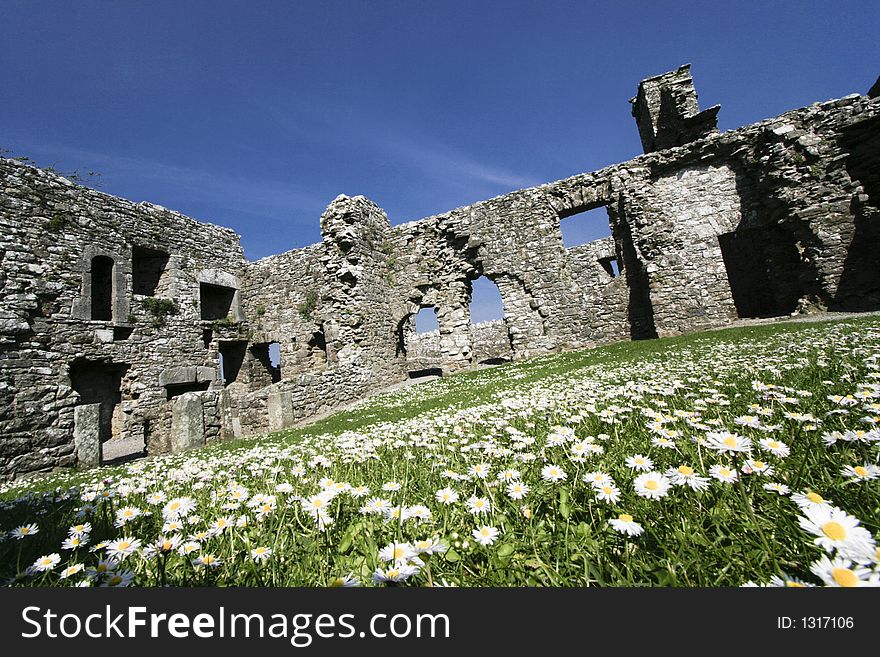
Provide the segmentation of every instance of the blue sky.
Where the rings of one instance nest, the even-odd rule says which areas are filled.
[[[729,130],[816,101],[867,91],[880,72],[880,2],[630,2],[330,1],[312,2],[102,1],[53,2],[0,0],[0,146],[63,170],[95,170],[104,174],[101,190],[135,200],[151,201],[239,231],[248,258],[254,259],[319,241],[319,213],[339,193],[367,195],[386,210],[393,224],[420,218],[485,198],[629,159],[641,150],[628,102],[640,79],[691,63],[702,107],[720,103],[719,127]],[[584,242],[602,229],[588,225],[569,239]]]

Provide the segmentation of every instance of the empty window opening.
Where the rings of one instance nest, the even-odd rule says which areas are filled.
[[[598,261],[601,266],[610,277],[615,278],[620,275],[620,270],[619,263],[616,257],[608,257],[604,258],[600,258]]]
[[[579,208],[560,213],[560,227],[564,246],[568,248],[610,237],[612,234],[607,206],[601,205],[597,207],[587,209]]]
[[[133,332],[133,328],[129,326],[115,326],[113,329],[113,338],[114,342],[120,341],[124,341],[128,340]]]
[[[164,387],[166,387],[167,401],[188,392],[198,392],[208,390],[211,382],[209,381],[205,381],[203,382],[190,382],[178,384],[169,384]]]
[[[251,345],[250,351],[253,357],[262,367],[257,371],[251,372],[253,373],[251,384],[252,388],[258,389],[271,383],[278,383],[281,379],[280,354],[280,344],[276,342]]]
[[[441,368],[426,368],[424,369],[416,370],[408,372],[409,379],[436,378],[443,377],[443,372]]]
[[[149,296],[155,296],[159,292],[165,292],[166,282],[165,278],[169,256],[166,252],[140,247],[132,247],[132,288],[134,294]]]
[[[323,330],[317,330],[312,333],[307,342],[307,346],[312,356],[319,355],[325,362],[327,357],[326,350],[326,340]]]
[[[243,341],[228,341],[219,343],[219,358],[220,376],[225,386],[236,381],[243,365],[247,349],[247,342]]]
[[[803,265],[793,235],[780,228],[765,228],[763,229],[741,230],[721,235],[718,238],[737,315],[742,318],[783,316],[793,313],[803,292],[801,272]]]
[[[232,306],[236,290],[233,288],[205,283],[200,283],[200,294],[201,316],[201,320],[222,320],[229,316]]]
[[[112,258],[105,256],[95,256],[91,261],[91,320],[97,320],[112,321],[113,282],[114,262]]]
[[[498,357],[492,357],[494,358],[489,358],[479,361],[479,365],[492,366],[496,366],[511,362],[510,358]]]
[[[202,334],[202,341],[205,349],[210,348],[211,343],[213,339],[213,329],[203,329]]]
[[[504,312],[501,294],[496,284],[487,277],[481,277],[471,282],[472,288],[470,306],[470,315],[472,324],[504,319]]]
[[[120,435],[122,429],[123,419],[121,412],[121,382],[129,365],[90,361],[77,361],[72,364],[69,371],[72,387],[79,395],[79,404],[100,404],[100,420],[99,435],[102,443]]]
[[[273,383],[281,380],[281,345],[277,342],[270,342],[268,348],[269,358],[269,362],[272,374]]]
[[[439,325],[436,312],[436,308],[432,306],[425,306],[420,309],[415,318],[415,333],[425,333],[439,330]]]

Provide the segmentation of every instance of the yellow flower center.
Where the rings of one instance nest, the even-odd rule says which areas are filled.
[[[618,517],[619,520],[628,523],[633,522],[633,518],[631,515],[627,514],[620,514]]]
[[[785,582],[785,586],[791,588],[803,588],[804,586],[803,584],[789,580]]]
[[[678,467],[678,471],[681,475],[688,476],[694,474],[694,470],[691,467],[684,465]]]
[[[811,492],[806,495],[806,499],[815,504],[820,504],[824,503],[824,499],[816,493]]]
[[[723,477],[727,477],[731,476],[732,472],[730,469],[726,468],[720,468],[719,472]]]
[[[602,491],[606,494],[611,494],[612,492],[612,490],[610,486],[605,485],[604,487],[603,485]]]
[[[847,533],[846,529],[841,525],[833,520],[824,524],[821,528],[824,534],[832,540],[835,541],[840,541],[845,540]]]
[[[735,437],[731,436],[729,436],[723,440],[724,444],[729,447],[734,448],[737,446],[737,442]]]
[[[115,575],[108,581],[108,584],[112,586],[118,585],[122,581],[122,577]]]
[[[759,470],[764,468],[766,464],[762,461],[754,461],[753,465],[755,469]]]
[[[776,441],[770,441],[767,445],[772,449],[777,449],[780,447],[780,443]]]
[[[405,549],[400,547],[396,547],[394,550],[393,555],[394,559],[401,559],[406,555],[406,551]]]
[[[832,576],[835,582],[842,587],[854,587],[858,586],[859,579],[853,572],[853,571],[847,568],[834,568],[832,571]]]
[[[117,545],[117,549],[120,550],[124,550],[129,548],[130,547],[130,543],[126,541],[122,541]]]
[[[854,471],[858,476],[863,477],[867,476],[867,472],[868,473],[866,468],[862,466],[856,466],[855,468],[854,466]]]
[[[653,480],[648,480],[645,484],[645,488],[649,490],[657,490],[658,486],[658,485],[657,481]]]

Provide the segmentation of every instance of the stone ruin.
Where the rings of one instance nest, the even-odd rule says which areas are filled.
[[[175,452],[227,439],[282,429],[419,372],[451,373],[484,362],[500,362],[623,340],[653,338],[726,325],[739,318],[772,317],[815,311],[880,310],[880,88],[811,106],[722,134],[716,128],[717,106],[700,112],[688,65],[643,81],[631,102],[645,154],[623,163],[498,197],[394,227],[380,207],[362,196],[335,198],[320,218],[321,243],[248,263],[235,233],[148,203],[135,203],[75,185],[59,175],[0,158],[0,479],[61,467],[98,465],[113,441],[133,441],[148,454]],[[604,206],[613,236],[571,248],[563,246],[559,222]],[[503,301],[504,321],[472,326],[469,311],[473,280],[485,276],[497,285]],[[439,330],[417,336],[414,316],[425,307],[435,308]]]

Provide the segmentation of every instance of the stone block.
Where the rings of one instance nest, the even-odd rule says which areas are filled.
[[[202,395],[197,392],[189,392],[176,397],[172,402],[171,447],[172,453],[177,453],[205,446],[205,431]]]
[[[81,468],[100,466],[102,461],[101,426],[101,403],[78,405],[74,410],[74,439],[77,463]]]

